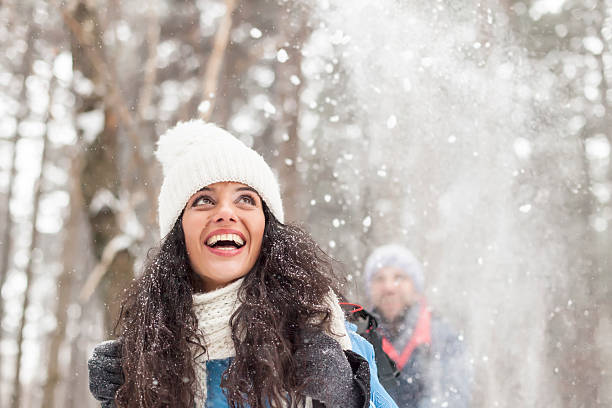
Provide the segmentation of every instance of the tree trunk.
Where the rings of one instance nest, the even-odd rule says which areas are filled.
[[[298,47],[311,34],[304,21],[308,16],[300,15],[299,17],[281,14],[280,38],[285,40],[289,45],[285,48],[289,58],[285,63],[277,63],[276,71],[275,94],[277,94],[277,111],[282,115],[280,120],[273,130],[276,135],[273,145],[279,146],[279,153],[275,167],[279,172],[279,179],[282,190],[285,217],[285,221],[293,221],[304,220],[306,208],[301,197],[304,191],[302,180],[298,171],[300,158],[299,154],[300,142],[298,136],[300,94],[303,86],[303,79],[301,73],[302,52]],[[292,24],[294,19],[301,19],[296,24]]]
[[[10,206],[10,202],[13,195],[14,182],[16,177],[16,156],[17,146],[20,139],[19,133],[17,130],[13,142],[13,149],[11,157],[11,162],[8,187],[6,199],[5,226],[2,242],[2,253],[0,269],[0,291],[1,291],[7,278],[9,269],[12,249],[12,243],[11,234],[13,227],[13,220],[11,216]],[[32,71],[33,53],[33,47],[36,34],[32,26],[30,24],[28,30],[25,36],[27,44],[27,48],[24,55],[20,72],[23,76],[23,81],[19,100],[26,100],[26,80]],[[0,295],[0,323],[4,315],[4,298]],[[25,107],[20,113],[18,120],[25,118],[30,111]],[[2,341],[4,333],[0,324],[0,342]],[[2,352],[0,352],[0,367],[2,367]],[[0,401],[2,401],[2,391],[0,388]],[[30,9],[25,15],[31,15]],[[2,379],[0,375],[0,386],[2,383]]]
[[[12,244],[11,233],[13,225],[10,208],[10,203],[13,192],[13,187],[16,174],[16,168],[15,164],[17,144],[19,140],[18,132],[17,131],[13,141],[13,149],[11,157],[11,162],[8,187],[7,191],[6,200],[4,230],[1,246],[2,253],[1,257],[0,274],[0,292],[7,278]],[[0,322],[2,321],[4,314],[4,298],[0,295]],[[0,324],[0,343],[4,336],[2,327]],[[0,367],[2,367],[2,353],[0,350]],[[2,401],[2,391],[0,387],[0,401]],[[2,378],[0,375],[0,386],[2,383]],[[23,87],[25,90],[25,85]]]
[[[75,238],[79,233],[81,217],[83,209],[83,202],[80,185],[81,181],[80,177],[82,164],[82,158],[78,156],[73,162],[70,174],[70,214],[66,225],[62,258],[63,270],[57,281],[57,301],[55,313],[57,325],[51,339],[49,351],[49,360],[47,368],[47,376],[43,391],[43,408],[51,408],[55,406],[55,391],[61,379],[61,374],[59,368],[59,357],[60,347],[64,343],[66,332],[66,326],[68,318],[67,311],[69,306],[78,254],[79,240]]]
[[[33,209],[31,229],[31,238],[28,261],[25,269],[26,279],[26,286],[21,309],[22,312],[18,331],[17,344],[18,348],[14,371],[15,374],[13,384],[13,395],[11,401],[11,408],[17,408],[20,406],[21,394],[20,382],[21,360],[23,352],[24,329],[26,322],[26,312],[30,302],[32,284],[33,270],[32,254],[38,245],[39,235],[36,229],[40,199],[42,188],[44,165],[46,161],[48,147],[47,134],[43,135],[43,146],[40,173],[36,182],[35,187],[33,203],[34,209]]]
[[[84,208],[89,208],[99,191],[108,191],[116,198],[120,196],[122,175],[118,159],[121,157],[119,131],[121,109],[116,106],[108,106],[103,94],[91,94],[81,105],[76,115],[104,106],[104,128],[84,153],[84,163],[81,175]],[[107,65],[104,58],[102,34],[95,27],[99,27],[96,10],[84,2],[79,2],[71,18],[82,27],[88,27],[91,32],[81,33],[81,37],[73,36],[72,50],[74,69],[80,71],[96,85],[94,89],[104,89],[110,92],[108,80],[101,71],[99,64]],[[110,335],[120,307],[119,302],[121,295],[133,277],[133,257],[124,249],[117,253],[108,268],[109,273],[104,276],[99,289],[105,309],[104,325],[106,334]],[[96,212],[88,212],[91,236],[95,257],[99,262],[108,243],[121,232],[116,210],[107,205]]]

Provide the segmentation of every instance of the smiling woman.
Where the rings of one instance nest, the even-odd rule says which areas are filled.
[[[190,198],[183,213],[182,222],[187,252],[189,256],[191,269],[202,279],[204,292],[217,289],[243,276],[252,269],[259,255],[265,226],[265,218],[261,199],[255,190],[241,183],[229,182],[221,182],[205,187]]]
[[[156,154],[163,166],[164,178],[159,198],[160,247],[150,258],[142,274],[126,293],[118,323],[120,339],[98,345],[89,361],[91,391],[105,406],[136,407],[274,407],[397,407],[378,382],[372,347],[347,326],[337,300],[338,284],[330,259],[301,228],[284,224],[280,189],[272,171],[260,155],[220,128],[199,120],[179,124],[161,137]]]

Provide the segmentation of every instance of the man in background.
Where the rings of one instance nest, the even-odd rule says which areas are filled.
[[[383,350],[395,363],[400,372],[395,389],[387,389],[400,408],[468,407],[470,399],[469,394],[470,376],[465,359],[462,339],[444,322],[429,310],[424,294],[424,276],[422,266],[410,251],[403,246],[391,244],[376,248],[368,258],[365,267],[366,290],[374,313],[378,318]]]

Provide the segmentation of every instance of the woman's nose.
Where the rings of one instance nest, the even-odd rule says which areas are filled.
[[[217,211],[215,215],[215,222],[222,222],[229,221],[234,222],[236,221],[236,217],[235,213],[234,208],[231,202],[219,202],[217,205]]]

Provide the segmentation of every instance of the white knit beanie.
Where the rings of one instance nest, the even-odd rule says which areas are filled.
[[[205,186],[219,182],[238,182],[249,186],[256,190],[278,220],[283,223],[284,217],[279,185],[275,176],[263,157],[226,131],[213,124],[198,120],[193,120],[186,122],[180,122],[161,136],[157,144],[156,156],[162,165],[164,177],[158,200],[159,223],[161,239],[169,233],[191,196]]]
[[[403,271],[412,281],[417,292],[422,293],[424,288],[424,275],[422,267],[420,263],[412,253],[406,248],[400,245],[394,244],[388,244],[377,248],[371,253],[366,262],[365,269],[365,276],[366,290],[369,295],[369,289],[371,281],[376,272],[382,268],[387,267],[394,267]]]

